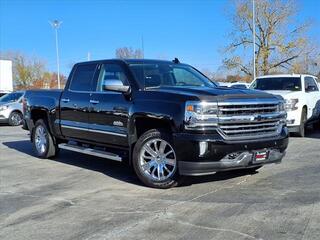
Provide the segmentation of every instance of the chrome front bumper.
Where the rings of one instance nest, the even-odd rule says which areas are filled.
[[[266,149],[268,152],[268,157],[266,160],[257,162],[254,161],[255,155],[258,150],[231,153],[227,155],[219,161],[205,162],[191,162],[179,161],[179,171],[181,175],[197,176],[204,175],[214,174],[215,172],[231,170],[240,169],[251,168],[267,164],[274,163],[280,163],[282,159],[285,155],[285,151],[281,152],[277,149]]]

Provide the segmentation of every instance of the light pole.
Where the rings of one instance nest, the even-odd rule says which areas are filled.
[[[255,46],[256,48],[255,43],[255,0],[252,0],[252,22],[253,38],[253,80],[255,80],[256,76],[256,72],[255,55],[255,51],[256,53]]]
[[[55,29],[55,35],[56,49],[57,71],[58,88],[60,89],[60,72],[59,57],[58,40],[58,29],[60,26],[62,22],[57,20],[53,20],[55,21],[50,22],[51,26]]]

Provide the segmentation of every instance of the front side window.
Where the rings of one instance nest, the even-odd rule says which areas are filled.
[[[251,89],[264,90],[278,90],[297,91],[301,91],[301,79],[298,77],[272,77],[268,78],[260,78],[256,79],[254,83],[250,86]]]
[[[122,85],[127,85],[128,81],[127,77],[123,69],[120,65],[116,64],[104,64],[103,66],[102,64],[101,70],[99,76],[97,87],[97,91],[104,91],[103,88],[104,84],[105,86],[106,81],[119,80],[124,84]]]
[[[315,81],[312,77],[305,77],[305,91],[307,92],[318,91],[318,87]]]
[[[96,67],[98,65],[94,64],[89,64],[87,65],[79,65],[77,66],[73,75],[72,82],[71,80],[70,90],[81,91],[90,91],[91,89],[91,83],[95,73]]]
[[[138,82],[145,88],[156,87],[168,86],[175,87],[204,87],[202,86],[211,87],[215,87],[216,85],[203,75],[196,70],[190,66],[182,64],[172,64],[164,62],[164,63],[161,62],[157,63],[134,63],[129,65],[130,68]]]

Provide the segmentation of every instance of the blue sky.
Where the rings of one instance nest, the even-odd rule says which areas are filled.
[[[0,0],[0,51],[18,51],[45,59],[50,70],[56,70],[54,32],[48,22],[49,20],[58,19],[63,21],[59,33],[60,55],[61,67],[63,74],[68,74],[72,63],[86,60],[88,51],[93,59],[114,58],[116,48],[126,46],[140,49],[142,36],[144,40],[145,58],[152,58],[172,59],[176,57],[201,69],[209,69],[215,72],[221,64],[223,57],[221,50],[227,42],[227,35],[231,28],[227,13],[228,1],[220,0],[124,0],[113,1],[109,0],[74,1],[68,0],[64,1],[36,0],[31,1]],[[298,20],[312,19],[314,26],[309,33],[320,42],[320,0],[297,0],[299,8]]]

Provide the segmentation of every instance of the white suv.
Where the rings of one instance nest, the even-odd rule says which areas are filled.
[[[23,116],[22,111],[23,113],[23,107],[22,100],[24,95],[24,91],[19,91],[15,92],[9,93],[1,97],[0,98],[0,123],[7,123],[12,126],[17,126],[23,123]]]
[[[319,85],[316,77],[311,75],[285,74],[280,75],[269,75],[258,77],[252,83],[250,87],[252,89],[262,90],[276,95],[280,95],[286,100],[287,122],[288,128],[290,132],[295,133],[299,136],[304,137],[306,124],[320,120],[320,96]]]

